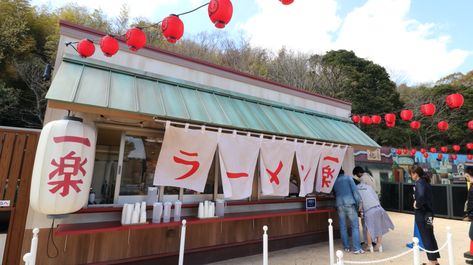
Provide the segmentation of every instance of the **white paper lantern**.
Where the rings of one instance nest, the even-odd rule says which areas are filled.
[[[79,210],[87,203],[93,172],[96,142],[96,131],[94,127],[84,124],[80,118],[67,116],[62,120],[56,120],[48,123],[42,130],[37,148],[33,170],[30,194],[30,204],[33,209],[39,212],[49,215],[56,215],[72,213]]]

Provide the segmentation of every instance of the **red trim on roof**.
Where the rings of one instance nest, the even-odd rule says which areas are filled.
[[[154,52],[161,53],[179,58],[184,60],[203,65],[220,70],[259,81],[285,88],[291,90],[322,98],[351,106],[353,103],[339,99],[327,96],[322,95],[305,90],[278,83],[273,81],[256,76],[245,73],[228,67],[222,66],[199,59],[194,58],[176,53],[156,47],[147,45],[142,49],[146,49]],[[59,23],[61,27],[66,27],[79,30],[87,33],[102,36],[108,35],[104,32],[100,31],[87,27],[73,23],[61,19]],[[125,43],[123,37],[117,37],[118,40]]]

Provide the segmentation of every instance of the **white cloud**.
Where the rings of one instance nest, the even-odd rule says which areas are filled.
[[[451,37],[444,35],[437,36],[434,31],[434,23],[422,23],[408,17],[411,1],[407,0],[368,0],[363,6],[354,10],[347,15],[341,28],[337,39],[333,47],[354,50],[358,56],[367,58],[385,67],[394,74],[393,78],[404,78],[411,83],[428,82],[434,81],[454,71],[462,64],[470,52],[458,49],[449,50],[447,46]]]
[[[61,0],[33,0],[31,5],[40,5],[44,4],[49,5],[53,7],[60,7],[66,4],[75,2],[81,5],[81,6],[85,6],[91,9],[97,9],[101,8],[108,16],[117,17],[123,4],[127,4],[130,9],[130,17],[146,17],[151,18],[154,13],[160,8],[165,6],[169,6],[177,3],[178,0],[141,0],[137,2],[125,0],[83,0],[79,1]]]
[[[337,0],[296,0],[292,5],[284,6],[277,1],[255,0],[260,9],[258,13],[240,26],[248,34],[253,45],[260,46],[276,51],[283,46],[299,51],[321,53],[334,49],[343,49],[352,50],[360,57],[369,59],[385,67],[391,74],[394,81],[404,80],[410,83],[432,82],[456,70],[470,54],[469,51],[448,48],[450,37],[446,35],[436,35],[434,30],[437,25],[430,23],[422,23],[408,16],[412,0],[367,0],[364,5],[349,12],[343,20],[337,13]]]
[[[325,51],[331,47],[332,39],[331,33],[341,26],[341,20],[336,13],[337,5],[336,0],[325,0],[309,1],[297,0],[292,4],[286,6],[275,0],[255,0],[260,9],[258,13],[243,24],[239,25],[240,28],[247,32],[253,45],[264,47],[277,51],[283,46],[296,50],[319,53]]]

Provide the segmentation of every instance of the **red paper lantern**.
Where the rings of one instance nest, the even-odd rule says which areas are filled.
[[[440,152],[437,156],[438,161],[439,160],[442,160],[443,156]]]
[[[382,119],[381,118],[379,115],[373,115],[371,118],[373,124],[380,124]]]
[[[280,0],[280,2],[284,5],[289,5],[293,3],[295,1],[293,0]]]
[[[208,9],[208,13],[209,17],[214,25],[218,28],[224,28],[230,21],[232,17],[233,12],[233,8],[232,4],[230,0],[212,0],[209,2]]]
[[[437,126],[440,131],[444,131],[448,130],[449,126],[448,122],[446,121],[440,121]]]
[[[420,128],[421,124],[421,122],[419,121],[412,121],[410,124],[411,129],[416,130]]]
[[[395,123],[393,122],[394,123],[390,123],[386,122],[386,126],[390,128],[391,128],[395,127]]]
[[[406,109],[407,110],[402,110],[400,114],[401,119],[405,121],[408,121],[412,119],[414,115],[412,110]]]
[[[173,43],[174,43],[182,37],[184,32],[184,25],[181,19],[177,16],[173,14],[171,14],[162,21],[161,26],[162,33],[168,42]]]
[[[426,152],[424,153],[423,154],[424,158],[428,158],[429,154]]]
[[[459,93],[455,93],[455,94],[448,95],[446,98],[446,104],[452,109],[459,108],[463,105],[464,101],[464,97],[460,94]]]
[[[142,48],[146,45],[146,35],[140,28],[134,27],[136,28],[129,29],[126,33],[125,37],[126,43],[131,51],[136,51]]]
[[[441,152],[445,152],[444,153],[448,152],[448,147],[447,146],[444,146],[440,147]]]
[[[452,160],[456,160],[457,158],[457,154],[451,154],[450,156]]]
[[[452,148],[455,152],[459,152],[461,148],[459,145],[453,145]]]
[[[119,48],[119,46],[118,42],[113,36],[107,35],[103,37],[102,37],[100,41],[100,47],[105,56],[110,57],[114,55],[118,52]]]
[[[391,113],[387,113],[389,114],[385,114],[384,118],[387,124],[388,123],[395,123],[396,118],[395,114]]]
[[[360,121],[360,116],[358,115],[353,115],[351,118],[354,123],[359,123]]]
[[[398,155],[402,155],[402,149],[397,149],[396,152]]]
[[[425,153],[428,151],[424,148],[421,148],[420,151],[421,153]]]
[[[372,122],[371,118],[369,117],[371,116],[362,116],[361,118],[361,122],[366,125],[370,125]]]
[[[467,124],[468,128],[471,130],[473,130],[473,120],[470,120]]]
[[[473,148],[473,143],[467,143],[466,146],[467,149],[472,150]]]
[[[472,154],[468,154],[467,157],[468,160],[473,160],[473,155]]]
[[[78,43],[77,48],[77,52],[79,53],[80,57],[84,58],[89,57],[93,55],[95,51],[95,47],[94,42],[88,39],[83,39]]]
[[[423,104],[420,109],[421,113],[425,116],[431,116],[435,114],[436,108],[434,104],[430,103],[428,104]]]
[[[412,156],[416,156],[415,155],[417,151],[416,149],[411,149],[410,151],[410,155]]]
[[[433,147],[431,148],[430,149],[431,154],[432,153],[436,153],[437,151],[437,149]]]
[[[404,149],[402,150],[403,154],[407,155],[409,152],[409,150],[408,149]]]

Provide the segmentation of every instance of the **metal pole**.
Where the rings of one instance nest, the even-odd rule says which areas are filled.
[[[344,265],[343,256],[343,252],[341,250],[337,250],[336,254],[337,258],[337,265]]]
[[[263,265],[268,265],[268,237],[267,232],[268,228],[266,225],[262,227],[264,232],[263,237]]]
[[[333,232],[333,228],[332,224],[333,220],[331,218],[329,219],[328,220],[329,224],[328,228],[329,234],[329,251],[330,265],[334,265],[335,260],[334,253],[334,245]]]
[[[420,259],[419,252],[420,254],[419,248],[419,244],[418,246],[419,240],[417,237],[414,237],[413,240],[413,264],[416,265],[420,265]]]
[[[182,224],[181,233],[180,241],[179,258],[179,265],[183,265],[184,257],[185,240],[186,230],[186,219],[182,220]]]
[[[447,228],[447,241],[448,253],[449,265],[455,265],[454,256],[453,247],[453,243],[451,229],[449,225]]]
[[[38,236],[39,230],[38,228],[34,228],[33,231],[33,237],[31,241],[31,245],[30,252],[25,254],[23,257],[23,261],[24,261],[26,265],[35,265],[37,253],[38,241]]]

